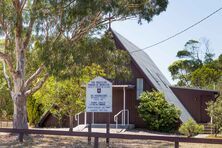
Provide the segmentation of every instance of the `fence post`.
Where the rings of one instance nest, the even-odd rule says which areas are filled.
[[[94,142],[94,148],[98,148],[99,146],[99,138],[97,137],[95,137]]]
[[[23,138],[24,134],[25,133],[21,132],[19,134],[19,142],[23,142]]]
[[[108,123],[106,125],[106,133],[107,137],[106,138],[106,144],[108,148],[109,146],[109,137],[108,136],[110,132],[110,112],[108,118]]]
[[[88,128],[88,135],[89,133],[88,140],[88,145],[92,144],[91,143],[91,131],[92,133],[91,123],[89,123]]]
[[[179,148],[179,141],[175,141],[175,148]]]

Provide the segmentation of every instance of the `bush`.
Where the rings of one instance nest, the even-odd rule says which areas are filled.
[[[168,104],[164,97],[164,96],[162,93],[155,91],[151,92],[143,92],[140,97],[140,102],[138,108],[138,112],[140,116],[145,122],[147,126],[148,129],[158,131],[167,132],[171,132],[177,129],[179,124],[180,110],[179,110],[172,104]]]
[[[27,107],[28,119],[29,125],[36,127],[38,124],[40,120],[41,116],[43,113],[43,109],[41,104],[39,103],[38,102],[34,97],[30,96],[27,100]]]
[[[215,102],[211,101],[207,103],[207,109],[206,109],[208,114],[212,119],[212,126],[214,130],[214,132],[216,137],[218,133],[219,134],[222,130],[222,97],[219,97]]]
[[[0,119],[9,120],[11,120],[13,115],[13,102],[10,95],[10,91],[7,86],[7,82],[6,82],[4,77],[3,75],[2,68],[2,64],[0,64],[0,85],[1,83],[0,88]]]
[[[179,131],[180,133],[186,135],[187,137],[191,137],[203,132],[204,128],[204,126],[202,125],[197,124],[194,120],[190,119],[188,121],[184,123],[180,126]]]

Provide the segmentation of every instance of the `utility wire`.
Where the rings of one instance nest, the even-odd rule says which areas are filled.
[[[220,8],[210,14],[199,21],[190,26],[179,32],[167,38],[156,43],[141,49],[130,52],[131,53],[140,52],[138,51],[143,51],[152,47],[156,46],[165,42],[183,33],[187,31],[197,25],[206,20],[215,14],[222,10],[222,7],[220,7]]]

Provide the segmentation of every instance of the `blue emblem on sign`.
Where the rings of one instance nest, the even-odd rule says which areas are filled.
[[[97,93],[101,93],[101,88],[97,88]]]

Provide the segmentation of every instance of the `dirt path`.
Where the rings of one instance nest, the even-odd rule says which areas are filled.
[[[16,136],[12,136],[8,134],[3,134],[5,135],[0,135],[0,147],[16,147],[20,148],[27,147],[33,147],[38,148],[42,147],[47,148],[52,148],[56,147],[58,148],[62,147],[67,148],[92,148],[93,146],[94,145],[89,146],[87,143],[87,138],[76,137],[58,136],[53,136],[33,135],[25,138],[24,143],[20,143],[16,140]],[[161,141],[147,140],[129,140],[115,139],[111,139],[110,142],[110,147],[115,148],[169,148],[174,147],[174,144],[170,142]],[[200,144],[180,143],[180,148],[222,148],[222,145],[212,145]],[[106,147],[105,140],[106,139],[100,139],[99,142],[100,148],[104,148]]]

